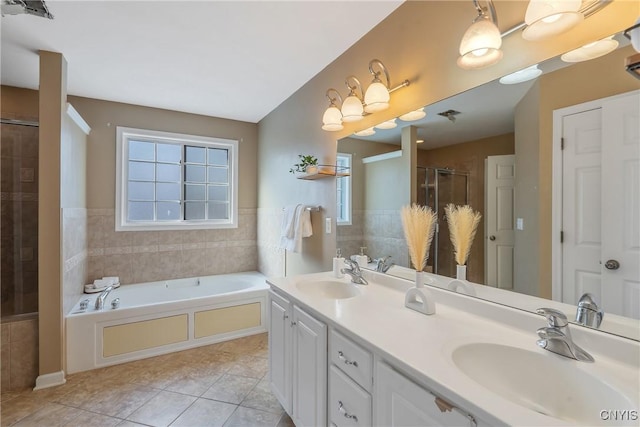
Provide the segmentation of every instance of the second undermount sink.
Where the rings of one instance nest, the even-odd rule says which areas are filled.
[[[454,364],[468,376],[486,388],[512,402],[548,416],[583,425],[617,425],[611,420],[603,421],[600,416],[601,409],[618,408],[634,408],[633,402],[617,390],[604,382],[576,367],[577,361],[563,358],[553,354],[544,354],[519,348],[490,343],[474,343],[461,346],[454,350],[452,356]]]
[[[309,281],[301,282],[296,285],[298,289],[304,293],[314,296],[330,299],[346,299],[355,297],[361,293],[360,289],[355,284],[334,280],[324,280],[320,281]]]

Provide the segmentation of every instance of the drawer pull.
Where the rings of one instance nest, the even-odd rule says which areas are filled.
[[[358,365],[357,361],[351,361],[347,359],[342,351],[338,351],[338,357],[347,365],[351,365],[355,367],[358,367]]]
[[[340,414],[341,412],[345,418],[352,419],[357,422],[358,422],[358,419],[356,415],[350,414],[345,410],[342,401],[338,401],[339,407]]]
[[[283,318],[286,319],[290,318],[289,317],[286,313]]]

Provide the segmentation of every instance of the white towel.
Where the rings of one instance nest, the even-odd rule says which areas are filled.
[[[283,218],[280,245],[281,248],[294,252],[300,252],[302,247],[302,238],[312,236],[312,227],[310,217],[310,212],[302,205],[297,205],[294,207],[290,206],[286,208]]]

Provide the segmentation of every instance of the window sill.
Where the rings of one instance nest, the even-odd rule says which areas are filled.
[[[238,228],[238,224],[236,220],[235,222],[223,223],[195,222],[175,223],[162,223],[164,224],[154,223],[126,224],[116,224],[115,231],[165,231],[188,230],[224,229],[229,229]]]

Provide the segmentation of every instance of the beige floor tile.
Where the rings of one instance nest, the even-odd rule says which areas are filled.
[[[64,426],[67,427],[113,427],[117,425],[123,421],[121,419],[82,410],[80,410],[80,414]]]
[[[265,391],[255,388],[245,397],[240,406],[263,410],[281,415],[284,411],[280,404],[273,394],[269,391]]]
[[[275,427],[278,423],[281,417],[281,415],[250,408],[247,408],[239,406],[236,410],[225,424],[224,427]]]
[[[129,420],[152,426],[167,426],[173,422],[177,417],[193,403],[196,399],[195,397],[166,391],[162,391],[126,418]]]
[[[156,389],[140,386],[133,384],[125,384],[107,391],[94,394],[91,399],[85,401],[81,408],[113,417],[126,418],[157,395],[161,391]]]
[[[126,420],[125,420],[116,426],[119,427],[139,427],[141,426],[145,427],[145,425]]]
[[[40,427],[45,426],[49,427],[60,426],[64,426],[82,413],[79,409],[66,406],[54,403],[46,403],[37,411],[18,421],[14,426],[19,427]]]
[[[173,382],[166,387],[165,390],[199,397],[213,385],[222,375],[218,374],[214,376],[207,375],[203,376],[188,375]]]
[[[36,412],[43,407],[44,404],[42,400],[37,398],[32,394],[23,394],[2,405],[2,413],[0,419],[0,425],[4,427],[10,425],[23,418]]]
[[[206,399],[198,399],[184,412],[180,416],[175,422],[170,425],[173,427],[192,427],[196,426],[201,427],[214,427],[223,426],[224,424],[238,406],[232,404]]]
[[[234,404],[239,404],[254,387],[258,383],[257,379],[247,377],[225,374],[210,388],[201,396],[208,399],[217,400]]]
[[[268,372],[268,360],[263,358],[248,356],[242,356],[232,364],[227,372],[228,374],[237,375],[261,379]]]

